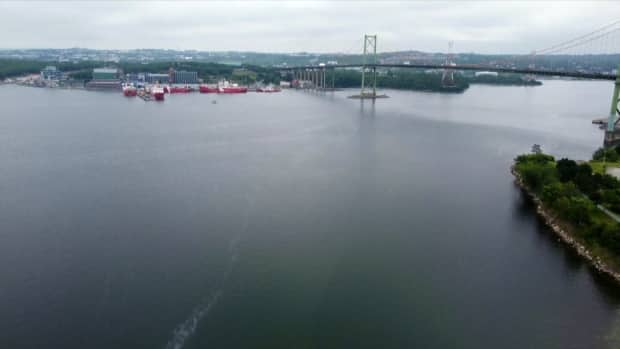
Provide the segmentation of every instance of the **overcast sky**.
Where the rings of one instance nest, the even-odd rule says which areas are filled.
[[[528,53],[535,49],[546,47],[597,28],[620,18],[620,2],[531,1],[519,2],[410,2],[362,2],[348,1],[326,2],[249,2],[154,2],[146,1],[112,2],[45,1],[41,2],[0,2],[0,48],[57,48],[80,47],[104,49],[161,48],[218,51],[228,50],[270,52],[340,52],[351,53],[361,51],[363,33],[377,33],[379,51],[394,51],[398,50],[447,51],[448,41],[454,41],[456,52],[507,53]]]

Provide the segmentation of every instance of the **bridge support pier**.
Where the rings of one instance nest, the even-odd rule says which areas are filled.
[[[312,86],[315,91],[317,88],[317,81],[318,83],[317,72],[319,72],[315,69],[313,69],[312,72]]]
[[[363,59],[364,65],[362,69],[362,81],[361,85],[360,98],[376,98],[376,68],[377,67],[373,66],[372,71],[372,93],[366,92],[365,78],[367,67],[366,68],[367,59],[367,55],[371,55],[372,59],[372,64],[376,64],[376,47],[377,35],[365,35],[364,40],[364,54]],[[372,48],[372,53],[367,51]]]
[[[382,95],[378,96],[376,93],[377,71],[376,73],[377,57],[377,35],[364,35],[364,42],[363,59],[361,83],[361,89],[359,95],[350,96],[349,98],[362,99],[367,99],[386,98],[386,95]],[[371,73],[372,80],[367,87],[366,77],[367,73]],[[368,61],[367,56],[371,56],[371,62]],[[366,91],[371,88],[372,86],[372,91]],[[370,65],[370,72],[369,70]]]
[[[320,78],[319,80],[320,71],[319,69],[315,69],[315,75],[314,73],[315,81],[315,90],[319,90],[320,88]]]
[[[620,129],[617,128],[617,124],[619,119],[620,109],[618,108],[620,93],[620,64],[618,68],[616,80],[614,85],[614,89],[611,103],[610,112],[608,119],[606,131],[605,130],[604,145],[605,147],[609,147],[613,146],[620,145]]]

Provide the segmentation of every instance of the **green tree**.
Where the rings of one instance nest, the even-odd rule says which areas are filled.
[[[550,165],[546,164],[534,163],[526,163],[519,166],[519,170],[526,184],[535,191],[538,192],[545,186],[543,185],[549,184],[557,180],[556,177],[556,172],[554,168]]]
[[[587,195],[589,195],[595,191],[596,189],[592,174],[592,169],[588,163],[584,163],[577,166],[577,172],[575,176],[574,181],[577,186],[581,191]]]
[[[595,151],[592,156],[593,160],[602,161],[616,162],[620,160],[620,152],[619,154],[620,149],[617,147],[613,147],[615,148],[600,148]]]
[[[578,164],[573,160],[571,160],[564,158],[557,161],[556,166],[558,173],[559,179],[563,182],[567,182],[573,180],[577,174],[578,168]]]

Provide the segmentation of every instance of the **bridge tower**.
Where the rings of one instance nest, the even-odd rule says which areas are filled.
[[[362,76],[360,98],[376,98],[376,85],[377,77],[376,73],[377,53],[377,35],[369,35],[365,34],[364,37],[363,64],[362,69]],[[366,92],[366,74],[368,69],[367,65],[372,64],[371,73],[371,79],[372,93]]]
[[[619,106],[620,98],[620,64],[617,69],[617,74],[614,86],[609,116],[608,117],[607,128],[605,132],[604,147],[612,146],[620,144],[620,130],[616,126],[617,122],[618,123],[620,111]]]
[[[442,87],[450,88],[455,87],[454,74],[454,70],[449,68],[445,68],[443,72],[442,77]],[[444,64],[446,67],[450,67],[454,64],[453,59],[453,55],[452,51],[454,43],[452,40],[448,44],[448,53],[445,60]]]

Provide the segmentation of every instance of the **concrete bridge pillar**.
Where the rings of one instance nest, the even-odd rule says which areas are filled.
[[[617,127],[617,123],[619,118],[620,109],[619,111],[618,105],[620,94],[620,64],[618,68],[616,80],[614,85],[614,89],[611,104],[610,111],[607,124],[607,128],[605,133],[604,144],[605,147],[619,145],[620,143],[620,131]]]
[[[318,71],[317,69],[313,69],[313,86],[315,90],[318,88]]]
[[[309,73],[308,69],[305,69],[304,72],[304,88],[307,88],[307,83],[309,75]]]
[[[316,90],[317,88],[318,79],[317,78],[317,72],[319,72],[315,69],[313,69],[313,75],[312,73],[313,83],[313,89]]]

